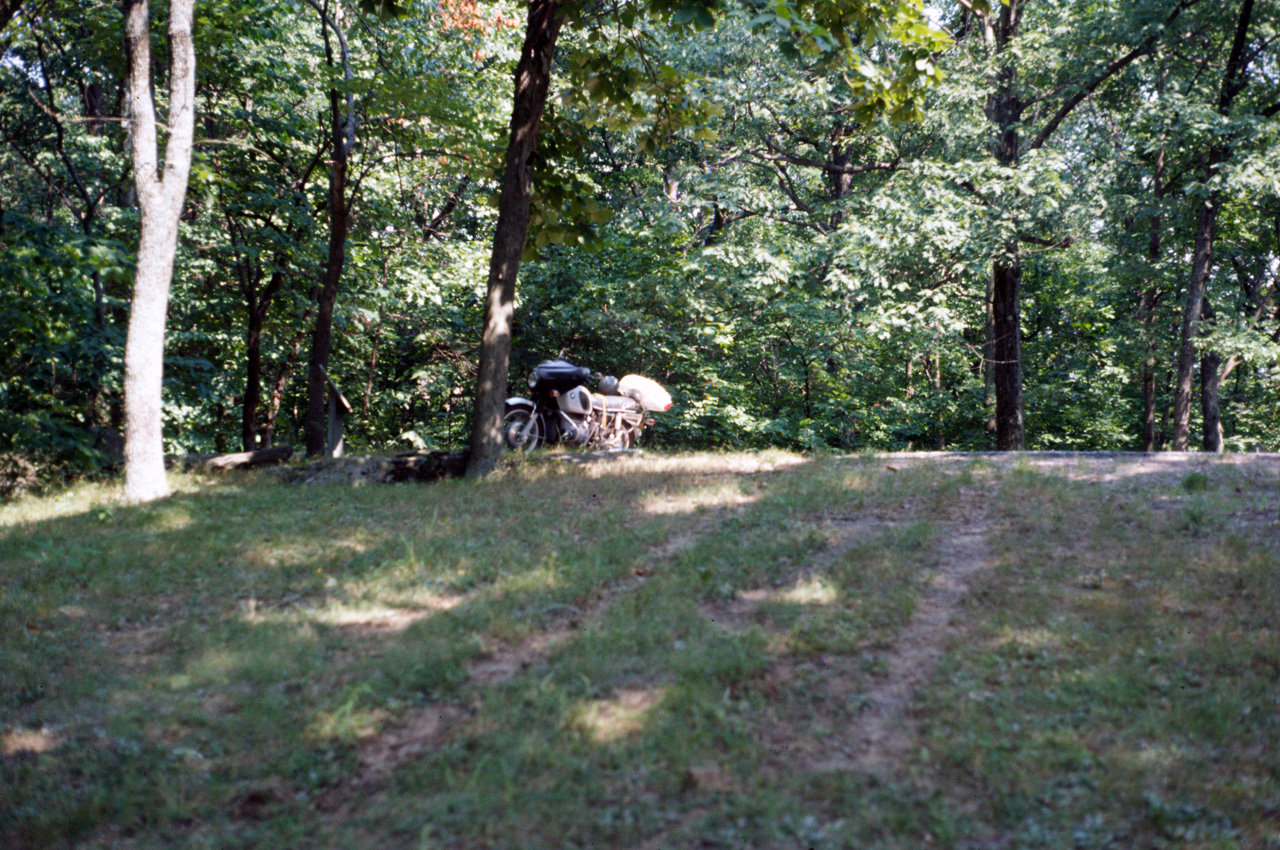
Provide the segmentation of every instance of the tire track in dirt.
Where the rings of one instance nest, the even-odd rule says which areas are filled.
[[[851,515],[823,511],[811,516],[811,520],[829,525],[834,528],[834,539],[818,553],[787,571],[775,584],[779,587],[798,586],[807,579],[818,577],[857,546],[888,530],[900,527],[914,520],[909,509],[891,514],[867,513]],[[704,617],[723,628],[737,630],[749,627],[761,604],[774,595],[774,590],[752,589],[740,592],[733,599],[698,606]],[[682,832],[698,819],[711,811],[710,806],[695,806],[675,823],[633,846],[633,850],[663,850],[675,846],[695,846],[674,843]],[[788,753],[798,751],[797,742],[780,724],[766,732],[766,746]]]
[[[952,625],[976,576],[991,566],[994,558],[989,539],[996,526],[978,509],[937,522],[934,539],[939,547],[936,563],[916,599],[914,612],[880,660],[882,671],[868,681],[866,654],[780,655],[760,679],[766,692],[808,690],[812,697],[804,706],[790,706],[784,715],[767,710],[760,731],[771,769],[781,772],[849,772],[883,777],[900,773],[920,733],[911,705],[936,670],[954,629]],[[822,576],[824,569],[855,545],[920,518],[917,509],[904,506],[905,512],[892,515],[825,516],[840,528],[840,544],[827,548],[823,557],[792,573],[793,593],[805,582]],[[789,592],[757,589],[740,592],[733,600],[701,606],[702,614],[722,627],[735,631],[751,626],[764,603]],[[975,505],[984,505],[991,494],[974,490],[964,495]]]
[[[957,614],[975,576],[993,564],[993,556],[988,538],[993,525],[983,519],[959,529],[953,527],[942,532],[949,543],[942,561],[933,575],[910,620],[885,660],[886,673],[871,689],[863,693],[863,709],[852,727],[843,735],[839,749],[847,755],[813,765],[815,771],[849,771],[880,776],[899,773],[918,737],[918,723],[911,708],[915,695],[931,678],[943,656],[953,620]]]

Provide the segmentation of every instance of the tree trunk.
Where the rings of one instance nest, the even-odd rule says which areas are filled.
[[[140,235],[125,354],[125,466],[124,501],[134,504],[168,496],[162,437],[162,391],[165,321],[179,226],[189,174],[194,124],[195,57],[191,31],[194,0],[172,0],[169,11],[170,71],[168,138],[162,171],[159,163],[154,104],[152,97],[148,1],[126,0],[124,7],[128,66],[133,170],[140,209]]]
[[[332,319],[345,259],[345,244],[348,225],[345,196],[347,164],[345,157],[335,158],[330,180],[330,219],[329,248],[323,281],[317,304],[317,316],[312,338],[308,376],[308,404],[305,428],[306,456],[310,458],[324,453],[327,429],[325,405],[327,387],[325,377],[332,344]]]
[[[936,448],[940,451],[945,450],[946,444],[945,421],[942,415],[943,365],[943,355],[939,348],[934,357],[934,386],[939,412],[936,422],[937,435]]]
[[[1193,375],[1196,359],[1196,340],[1199,335],[1199,325],[1211,264],[1215,222],[1221,201],[1219,193],[1215,191],[1201,209],[1198,217],[1193,252],[1192,271],[1183,318],[1174,400],[1172,447],[1173,451],[1188,451],[1190,442],[1190,421]],[[1221,154],[1221,149],[1215,148],[1206,171],[1216,171],[1218,164],[1225,158]]]
[[[1156,436],[1155,410],[1156,404],[1156,391],[1154,345],[1154,340],[1149,340],[1141,378],[1143,397],[1143,418],[1142,451],[1151,452],[1155,450]]]
[[[1174,451],[1188,451],[1190,440],[1190,421],[1193,374],[1196,358],[1195,341],[1198,336],[1201,310],[1211,269],[1216,218],[1221,205],[1220,191],[1213,189],[1199,211],[1192,257],[1192,266],[1183,320],[1174,403],[1173,446]],[[1232,47],[1220,88],[1217,111],[1224,118],[1229,116],[1235,98],[1244,86],[1243,76],[1249,63],[1245,53],[1254,0],[1243,0],[1237,20]],[[1223,164],[1231,158],[1231,149],[1223,140],[1210,147],[1203,176],[1205,185],[1210,185]]]
[[[1158,209],[1151,220],[1147,255],[1152,268],[1153,282],[1144,290],[1141,308],[1141,322],[1146,343],[1146,351],[1141,376],[1143,399],[1143,418],[1142,447],[1144,452],[1155,451],[1156,435],[1156,356],[1158,349],[1156,334],[1158,305],[1161,294],[1154,280],[1154,268],[1160,257],[1163,218],[1160,211],[1165,191],[1164,171],[1165,152],[1162,148],[1157,154],[1153,172],[1153,195]],[[1164,87],[1163,70],[1158,83],[1158,91],[1163,95]]]
[[[1201,360],[1201,403],[1203,422],[1203,451],[1211,453],[1221,453],[1223,449],[1223,437],[1219,401],[1219,389],[1222,376],[1220,370],[1222,357],[1216,352],[1210,351],[1205,353]]]
[[[558,0],[530,0],[526,35],[516,70],[511,125],[488,281],[475,405],[470,442],[471,453],[467,469],[469,476],[485,475],[494,469],[503,452],[502,423],[507,385],[516,278],[528,227],[532,189],[533,159],[536,153],[539,129],[550,84],[552,58],[562,21]]]
[[[1004,246],[1004,254],[992,262],[992,379],[995,396],[996,449],[1002,451],[1016,451],[1024,448],[1020,311],[1022,269],[1019,244],[1015,237]],[[984,112],[998,130],[992,149],[993,156],[1002,167],[1016,169],[1020,159],[1020,129],[1024,105],[1017,88],[1016,52],[1011,49],[1020,21],[1020,5],[1018,0],[1011,0],[1000,7],[993,35],[1001,62]]]
[[[996,430],[994,380],[993,367],[995,358],[994,341],[995,336],[993,308],[994,292],[994,277],[989,275],[986,282],[984,336],[982,374],[984,387],[983,396],[984,428],[988,434],[994,435]]]
[[[349,158],[355,143],[355,120],[353,94],[347,92],[345,115],[340,108],[340,94],[335,88],[329,92],[334,161],[330,175],[329,194],[330,221],[328,255],[317,305],[317,313],[309,361],[308,384],[308,403],[305,421],[305,448],[307,458],[325,454],[327,446],[327,425],[326,402],[328,360],[332,345],[332,321],[336,298],[343,271],[350,210],[346,197]],[[333,62],[329,31],[338,39],[345,78],[349,81],[353,78],[345,36],[340,27],[316,4],[312,3],[321,14],[325,29],[326,58],[331,66]]]
[[[1024,449],[1020,322],[1021,265],[1016,255],[1011,258],[996,261],[993,270],[993,381],[996,399],[996,448],[1000,451],[1018,451]]]
[[[242,411],[242,447],[245,452],[254,451],[257,447],[257,418],[261,397],[261,339],[266,310],[261,309],[257,298],[250,297],[247,314],[248,324],[246,343],[246,380]]]

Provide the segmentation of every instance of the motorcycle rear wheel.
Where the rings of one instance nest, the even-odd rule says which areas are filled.
[[[529,451],[541,448],[545,443],[542,419],[536,416],[531,408],[525,407],[512,407],[505,413],[503,433],[506,447],[515,451]],[[524,431],[531,417],[534,422],[526,437]]]
[[[605,450],[625,450],[634,448],[636,441],[636,434],[629,430],[613,430],[603,439],[599,443]]]

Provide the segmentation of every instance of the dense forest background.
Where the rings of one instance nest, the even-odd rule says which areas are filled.
[[[993,448],[997,371],[1014,339],[1027,449],[1158,449],[1176,447],[1178,379],[1196,384],[1186,427],[1207,450],[1280,450],[1280,4],[1273,0],[1019,0],[1006,4],[931,3],[914,34],[897,23],[832,62],[816,32],[807,46],[790,24],[810,3],[741,1],[715,7],[585,6],[561,35],[538,155],[532,223],[520,276],[510,375],[513,394],[536,361],[559,356],[610,374],[639,373],[665,383],[677,402],[645,438],[666,447]],[[225,451],[302,440],[309,350],[323,283],[338,275],[329,374],[351,401],[347,450],[463,447],[469,430],[485,284],[524,8],[514,3],[442,0],[375,9],[338,0],[209,0],[196,5],[197,99],[195,151],[171,299],[165,365],[164,432],[167,451]],[[97,465],[100,428],[121,423],[122,359],[139,219],[129,159],[121,8],[80,0],[30,2],[0,32],[0,445],[64,469]],[[867,80],[906,69],[908,98],[874,105]],[[351,118],[355,142],[338,175],[334,126]],[[1012,284],[1018,336],[1001,331],[1000,291]],[[167,68],[166,45],[155,37],[156,73]],[[917,57],[904,65],[901,45],[914,40]]]

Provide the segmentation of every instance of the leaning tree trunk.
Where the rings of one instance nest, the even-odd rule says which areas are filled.
[[[530,0],[526,35],[516,70],[511,125],[488,281],[475,407],[470,441],[471,453],[467,469],[469,476],[485,475],[494,469],[503,451],[502,425],[507,384],[516,279],[529,222],[532,187],[533,162],[551,77],[551,64],[562,20],[558,0]]]
[[[128,66],[133,169],[140,211],[140,237],[125,354],[125,468],[124,501],[134,504],[168,496],[162,441],[162,389],[165,322],[180,219],[188,180],[194,124],[195,55],[191,31],[194,0],[172,0],[169,11],[170,71],[168,137],[163,168],[159,165],[154,103],[152,98],[148,0],[126,0],[124,8]]]
[[[310,458],[326,453],[327,431],[326,402],[328,360],[332,346],[332,320],[345,260],[345,246],[349,227],[350,209],[346,195],[349,160],[355,144],[355,122],[354,99],[350,91],[346,93],[345,116],[341,110],[338,90],[332,88],[329,93],[334,155],[329,187],[330,220],[328,254],[317,306],[317,315],[312,338],[308,376],[308,403],[305,424],[305,455]],[[326,54],[329,64],[334,63],[328,34],[331,30],[339,43],[340,57],[345,79],[349,82],[353,79],[348,48],[344,32],[322,7],[312,1],[313,6],[321,14],[324,25]]]

